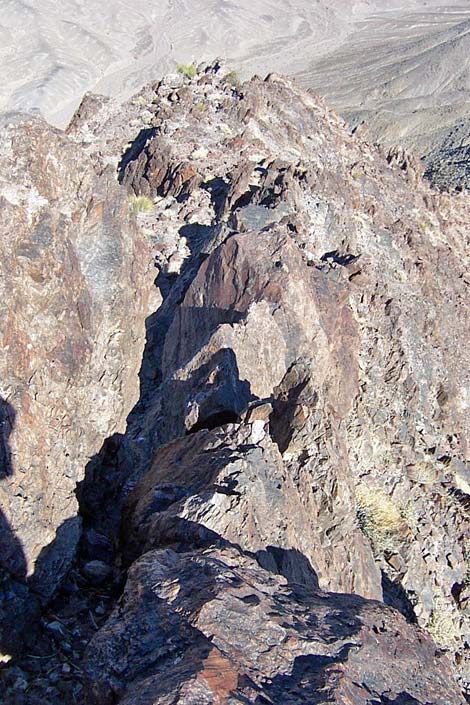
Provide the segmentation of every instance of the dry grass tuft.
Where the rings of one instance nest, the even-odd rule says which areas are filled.
[[[138,196],[134,195],[129,198],[129,208],[131,213],[136,216],[140,213],[148,213],[154,211],[154,204],[151,198],[147,196],[143,195]]]
[[[432,463],[424,461],[418,461],[412,465],[407,466],[407,472],[408,476],[414,483],[426,486],[431,486],[436,483],[438,476],[438,471]]]
[[[450,649],[454,649],[462,638],[455,620],[451,609],[446,601],[441,597],[435,597],[433,609],[427,628],[433,639],[439,646]]]
[[[357,515],[360,527],[369,538],[376,550],[380,552],[392,547],[394,542],[406,525],[402,512],[386,492],[363,483],[356,488]]]

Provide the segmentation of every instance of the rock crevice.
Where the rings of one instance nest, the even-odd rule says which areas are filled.
[[[159,306],[147,322],[147,342],[140,374],[140,395],[123,435],[113,435],[90,465],[79,493],[85,526],[78,561],[89,586],[84,609],[99,609],[97,629],[88,629],[80,683],[90,703],[132,705],[271,703],[429,703],[462,705],[469,678],[468,565],[468,395],[470,372],[465,346],[468,333],[468,205],[462,197],[435,193],[399,154],[389,159],[349,130],[322,100],[277,75],[236,85],[218,63],[200,67],[193,78],[172,77],[148,86],[124,106],[88,96],[69,127],[67,140],[86,155],[100,184],[114,163],[131,202],[148,204],[137,213],[135,226],[150,244],[158,267]],[[81,250],[88,290],[99,299],[113,279],[117,245],[109,243],[110,230],[98,237],[105,274],[87,260],[87,237]],[[105,608],[91,585],[92,581],[109,591]],[[129,316],[121,334],[128,335],[134,317]]]

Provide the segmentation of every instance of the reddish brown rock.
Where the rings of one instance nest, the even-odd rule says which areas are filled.
[[[408,624],[400,614],[380,603],[350,595],[330,594],[291,584],[259,567],[254,561],[236,549],[227,547],[180,554],[168,550],[150,551],[133,565],[123,597],[106,625],[87,648],[86,661],[90,701],[104,705],[115,703],[122,705],[234,705],[238,703],[281,703],[296,705],[303,703],[372,705],[376,703],[412,703],[416,705],[463,705],[464,701],[457,691],[450,664],[426,633]]]
[[[249,413],[248,421],[219,441],[222,447],[216,452],[210,440],[194,436],[157,451],[152,467],[129,499],[139,504],[132,518],[137,547],[161,545],[170,520],[155,497],[163,492],[163,509],[172,504],[170,514],[200,523],[248,550],[261,552],[278,547],[296,549],[308,558],[317,572],[321,587],[380,598],[383,592],[370,548],[356,522],[354,486],[338,422],[351,408],[357,392],[357,370],[355,364],[357,333],[342,286],[329,280],[324,273],[306,266],[294,241],[281,229],[232,236],[204,261],[180,305],[167,334],[163,354],[163,373],[166,380],[154,405],[154,432],[159,443],[185,433],[237,421],[249,402],[275,399],[271,423]]]
[[[157,195],[155,211],[148,221],[164,276],[176,276],[169,260],[187,247],[192,254],[185,262],[180,255],[180,273],[154,323],[154,377],[162,385],[150,388],[137,444],[129,444],[134,480],[148,468],[161,444],[209,421],[235,420],[249,397],[240,380],[267,390],[279,383],[283,360],[285,372],[296,355],[308,358],[310,389],[295,389],[307,379],[295,368],[276,394],[276,409],[270,425],[279,440],[283,465],[294,477],[305,461],[325,470],[319,504],[340,517],[349,508],[351,524],[358,521],[378,561],[370,580],[377,581],[380,567],[385,599],[430,630],[440,645],[452,654],[464,681],[470,682],[469,661],[470,624],[463,600],[468,583],[468,501],[456,466],[468,464],[470,364],[466,351],[470,328],[468,297],[469,274],[469,198],[433,193],[415,167],[413,158],[398,150],[388,158],[347,128],[322,100],[281,77],[255,78],[233,91],[216,65],[205,69],[204,82],[188,81],[184,103],[170,100],[171,87],[148,87],[118,111],[104,106],[91,136],[82,125],[72,129],[75,139],[88,138],[87,149],[104,161],[117,158],[144,126],[139,105],[147,104],[152,129],[124,170],[123,179],[146,160],[142,152],[157,154],[170,144],[175,164],[192,164],[203,181],[181,200]],[[233,227],[268,242],[267,231],[282,233],[299,252],[292,274],[268,270],[279,258],[266,247],[264,263],[261,250],[234,247],[243,240]],[[293,325],[308,333],[313,323],[326,335],[328,355],[322,359],[334,370],[318,400],[314,398],[321,374],[314,363],[319,353],[307,356]],[[342,291],[341,307],[355,323],[352,359],[347,371],[336,366],[345,335],[330,284]],[[311,311],[304,270],[313,270],[324,284],[325,300]],[[335,500],[348,496],[343,484],[346,472],[360,503]],[[235,275],[217,248],[226,240],[224,252],[238,262]],[[275,300],[270,287],[279,281],[287,294]],[[318,529],[328,544],[330,525],[326,520]],[[245,361],[243,377],[238,373],[236,360]],[[347,576],[355,573],[353,551]],[[267,335],[268,357],[259,338]],[[349,403],[339,404],[341,389]],[[251,339],[242,341],[245,324]],[[327,578],[337,581],[336,567]],[[244,272],[249,272],[246,297]],[[276,315],[281,331],[272,323]],[[275,316],[265,312],[277,307]]]
[[[126,194],[117,184],[111,169],[96,177],[91,160],[59,132],[36,120],[2,126],[0,190],[2,217],[0,236],[0,305],[1,337],[0,380],[2,433],[0,483],[0,509],[2,526],[0,560],[5,583],[0,610],[5,610],[1,643],[4,652],[15,643],[15,628],[21,621],[25,579],[41,601],[49,599],[71,563],[80,529],[75,489],[84,476],[86,463],[98,451],[106,437],[125,428],[125,420],[138,395],[137,378],[145,336],[144,325],[151,283],[150,257],[146,244],[129,218]],[[13,606],[20,619],[7,620]],[[15,589],[8,582],[8,574],[17,581]]]
[[[88,97],[69,130],[70,139],[88,154],[97,174],[114,163],[125,186],[153,198],[153,207],[138,216],[158,262],[163,304],[149,322],[140,403],[110,469],[101,468],[104,487],[118,477],[125,487],[96,495],[93,507],[104,515],[113,502],[126,505],[120,533],[124,562],[114,565],[116,574],[131,562],[127,590],[111,618],[92,643],[85,663],[91,702],[149,703],[336,702],[350,705],[460,703],[459,688],[469,683],[468,554],[468,453],[470,366],[468,354],[469,208],[465,198],[438,195],[423,182],[411,159],[399,151],[388,160],[373,147],[351,133],[321,100],[279,76],[253,80],[234,90],[218,65],[200,68],[205,77],[151,85],[123,106]],[[404,613],[367,601],[360,595],[380,597]]]

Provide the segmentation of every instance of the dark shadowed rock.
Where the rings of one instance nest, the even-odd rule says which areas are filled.
[[[98,585],[105,581],[110,575],[112,571],[112,567],[100,560],[93,560],[86,563],[83,567],[83,573],[90,583]]]
[[[354,591],[367,596],[382,597],[380,579],[369,547],[356,524],[349,505],[355,501],[345,472],[343,477],[341,467],[330,469],[331,477],[325,478],[325,469],[311,460],[297,465],[284,463],[278,447],[269,434],[269,405],[253,407],[246,423],[212,431],[202,431],[174,442],[160,449],[152,467],[128,498],[123,524],[123,538],[127,560],[131,560],[147,549],[159,546],[171,546],[179,550],[189,550],[193,546],[211,545],[216,535],[259,556],[260,561],[290,579],[331,589]],[[320,487],[328,487],[331,482],[339,487],[334,508],[321,502]],[[290,556],[290,560],[283,560],[283,554]],[[304,570],[307,564],[314,569]]]

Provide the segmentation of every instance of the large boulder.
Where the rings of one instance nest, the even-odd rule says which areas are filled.
[[[132,566],[122,599],[105,626],[88,647],[86,665],[90,701],[106,705],[218,705],[277,703],[298,705],[302,703],[368,705],[379,703],[401,705],[463,705],[465,701],[457,692],[450,663],[425,633],[408,624],[399,613],[377,602],[351,595],[331,594],[292,584],[262,568],[254,561],[235,548],[221,547],[180,554],[170,549],[148,552]]]

